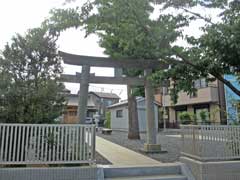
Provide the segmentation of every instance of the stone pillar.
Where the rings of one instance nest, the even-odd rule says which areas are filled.
[[[139,128],[138,115],[137,108],[137,104],[135,96],[132,93],[132,89],[133,87],[129,85],[127,85],[128,99],[128,123],[129,127],[128,132],[128,139],[140,139]]]
[[[78,107],[78,123],[80,124],[84,124],[85,122],[87,109],[88,93],[89,82],[90,72],[90,66],[84,65],[82,66],[82,70],[80,82],[79,100]]]
[[[157,144],[157,129],[154,114],[155,116],[154,109],[154,90],[151,81],[147,79],[147,78],[150,74],[151,76],[152,70],[149,69],[144,71],[146,77],[145,89],[146,107],[146,112],[147,128],[147,132],[146,136],[147,136],[146,142],[144,145],[144,150],[147,152],[160,152],[161,150],[161,146]]]

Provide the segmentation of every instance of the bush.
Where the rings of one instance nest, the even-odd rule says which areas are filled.
[[[106,112],[106,120],[105,127],[110,129],[111,127],[111,112]]]
[[[202,122],[204,124],[209,124],[210,122],[207,117],[209,116],[209,114],[206,110],[202,110],[199,114]]]
[[[196,119],[193,113],[187,112],[184,112],[180,113],[179,119],[180,117],[181,124],[196,124],[195,118]]]

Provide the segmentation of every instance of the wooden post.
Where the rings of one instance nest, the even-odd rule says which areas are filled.
[[[86,65],[83,65],[82,68],[82,75],[80,81],[79,101],[78,108],[78,120],[79,124],[84,124],[85,122],[87,109],[88,93],[89,82],[90,74],[90,66]]]
[[[157,144],[157,129],[155,120],[154,105],[154,95],[152,83],[149,79],[146,78],[150,75],[151,75],[152,71],[151,69],[148,69],[144,71],[144,72],[146,79],[145,90],[146,106],[146,110],[147,128],[147,135],[146,144],[144,144],[144,150],[147,152],[157,152],[161,151],[161,146]]]

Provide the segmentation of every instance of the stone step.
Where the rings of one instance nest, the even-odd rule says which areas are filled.
[[[181,173],[181,169],[180,165],[172,164],[168,165],[154,166],[149,166],[131,167],[112,167],[104,168],[104,178],[125,177],[145,176],[152,176],[157,175],[155,176],[166,175],[180,175]]]
[[[153,176],[143,176],[127,177],[121,177],[109,178],[105,178],[105,180],[187,180],[187,177],[182,175],[162,175],[160,176],[157,175]]]

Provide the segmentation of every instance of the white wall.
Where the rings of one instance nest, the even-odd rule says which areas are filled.
[[[121,107],[117,107],[110,109],[111,113],[111,127],[112,129],[116,129],[121,130],[128,131],[128,111],[127,106],[123,106]],[[146,118],[146,109],[144,105],[145,103],[145,101],[140,101],[142,102],[138,102],[138,112],[139,128],[140,132],[145,132],[146,130],[146,123],[147,125]],[[155,119],[155,121],[157,129],[158,129],[158,107],[156,104],[154,107]],[[121,118],[117,118],[116,115],[117,110],[123,110],[123,117]]]
[[[111,128],[113,129],[128,130],[128,110],[126,106],[120,106],[122,107],[117,107],[113,109],[110,110],[111,114]],[[120,117],[116,117],[116,114],[117,110],[123,110],[123,117],[119,118]]]

